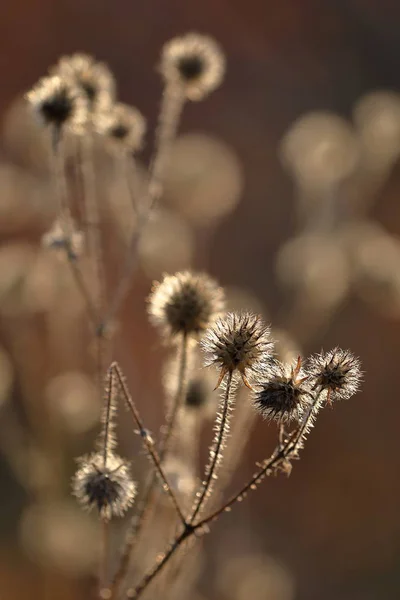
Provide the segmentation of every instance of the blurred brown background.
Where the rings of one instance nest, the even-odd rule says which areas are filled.
[[[279,160],[280,141],[295,119],[307,112],[326,109],[351,120],[354,104],[367,93],[379,89],[397,91],[400,83],[400,6],[394,0],[263,0],[206,0],[199,2],[176,0],[117,1],[15,0],[0,5],[0,111],[3,119],[16,97],[29,88],[60,55],[83,50],[108,63],[117,78],[120,100],[135,104],[149,119],[150,133],[154,127],[161,89],[155,67],[161,45],[172,36],[193,29],[216,36],[227,53],[228,69],[225,84],[204,103],[187,106],[181,127],[182,132],[207,132],[227,143],[242,165],[245,187],[238,207],[224,218],[209,236],[199,231],[192,265],[207,269],[225,285],[241,286],[256,295],[273,325],[284,326],[285,308],[292,298],[278,283],[275,260],[280,246],[296,232],[296,189],[293,181]],[[305,353],[340,345],[360,356],[366,373],[362,394],[323,413],[290,477],[270,478],[230,515],[223,516],[206,540],[207,558],[198,591],[211,600],[234,597],[220,582],[225,563],[243,555],[267,555],[283,567],[286,584],[277,582],[277,591],[263,590],[263,580],[258,581],[256,598],[308,600],[394,600],[400,597],[399,434],[400,412],[397,389],[400,326],[397,312],[364,302],[360,294],[350,292],[329,321],[301,343]],[[5,458],[0,461],[1,510],[0,519],[0,599],[86,598],[79,575],[59,580],[56,569],[43,579],[40,568],[21,542],[21,517],[30,501]],[[120,337],[116,351],[136,393],[146,400],[145,416],[151,429],[159,425],[159,408],[149,409],[149,401],[160,396],[155,367],[158,341],[144,322],[144,299],[150,287],[150,277],[141,271],[124,311],[124,335]],[[1,308],[0,323],[5,352],[15,361],[19,346],[28,360],[27,381],[13,380],[9,400],[18,416],[22,388],[35,384],[37,397],[47,374],[88,368],[87,352],[65,347],[55,368],[48,365],[49,347],[42,349],[40,305],[34,315],[22,316]],[[394,235],[400,234],[399,167],[394,164],[369,206],[367,214]],[[2,249],[16,240],[38,239],[44,224],[21,223],[25,198],[20,199],[18,219],[8,222],[6,199],[10,189],[0,180]],[[254,461],[265,457],[271,446],[270,428],[259,421],[231,489],[252,472]],[[1,150],[3,163],[26,168],[22,150],[7,134]],[[237,572],[247,573],[245,562],[235,568]],[[1,262],[5,270],[10,260],[7,254]],[[149,134],[145,155],[152,148]],[[47,432],[51,424],[42,423]]]

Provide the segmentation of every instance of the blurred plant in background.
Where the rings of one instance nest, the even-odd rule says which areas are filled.
[[[0,251],[1,350],[0,355],[0,445],[27,499],[20,523],[20,541],[29,557],[51,573],[53,569],[91,585],[101,559],[104,599],[126,588],[109,586],[121,568],[117,549],[105,554],[95,520],[81,512],[70,495],[70,478],[74,471],[73,458],[90,451],[102,410],[104,372],[114,358],[129,372],[129,387],[115,362],[108,372],[103,427],[110,425],[117,401],[134,411],[136,403],[145,416],[165,409],[145,388],[127,352],[130,314],[145,314],[138,298],[147,296],[148,280],[177,271],[181,272],[209,263],[213,237],[222,219],[235,209],[243,192],[244,180],[240,161],[228,145],[209,135],[193,133],[175,137],[179,116],[186,100],[199,100],[221,82],[223,69],[223,54],[202,54],[201,37],[187,37],[165,46],[160,70],[166,81],[155,152],[149,171],[137,157],[146,128],[140,112],[115,102],[115,86],[105,67],[82,55],[63,59],[49,79],[34,93],[32,102],[53,126],[53,136],[38,126],[24,100],[13,104],[4,123],[4,142],[10,159],[0,166],[0,227],[4,242]],[[313,357],[304,367],[296,358],[313,342],[353,292],[385,314],[399,316],[398,240],[368,217],[374,200],[390,175],[400,153],[400,96],[379,90],[364,97],[355,105],[353,124],[332,113],[316,112],[296,120],[281,142],[281,157],[295,184],[297,231],[277,253],[277,279],[287,293],[287,302],[272,331],[278,357],[265,359],[248,378],[249,364],[226,362],[227,341],[239,327],[234,319],[221,322],[207,339],[221,378],[201,369],[200,353],[184,348],[167,363],[165,381],[167,427],[161,430],[161,438],[136,421],[133,428],[141,434],[136,440],[128,417],[120,410],[117,417],[121,455],[131,458],[139,495],[135,502],[144,539],[133,548],[128,595],[136,598],[145,590],[150,598],[170,590],[173,597],[191,597],[202,566],[201,545],[190,548],[194,531],[201,532],[225,504],[222,494],[236,469],[256,416],[245,385],[237,390],[236,408],[215,491],[209,495],[227,431],[232,373],[237,368],[263,414],[278,418],[279,441],[270,461],[258,464],[264,475],[278,466],[287,472],[322,401],[314,395],[320,383],[310,388],[310,374],[324,359]],[[216,585],[228,598],[254,597],[262,586],[271,590],[271,598],[293,598],[294,583],[284,567],[269,559],[249,556],[223,566]],[[79,105],[71,133],[64,128],[70,117],[43,108],[54,99],[54,78],[64,76],[64,69],[72,69],[64,81],[82,81],[81,96],[91,117],[83,130]],[[214,386],[223,382],[222,420],[217,416],[215,445],[211,447],[206,484],[201,484],[200,447],[203,426],[216,416],[217,402]],[[247,290],[226,288],[226,307],[235,313],[250,312],[267,316],[261,301]],[[183,512],[183,533],[175,558],[147,591],[147,577],[153,577],[158,552],[168,557],[167,540],[179,540],[174,500]],[[139,526],[125,521],[111,532],[111,547],[123,547],[126,528]],[[154,476],[146,481],[148,466],[140,450],[141,439],[159,471],[163,484]],[[181,61],[185,41],[198,52],[205,63]],[[105,475],[121,487],[121,463],[117,461]],[[179,375],[179,363],[186,352],[188,378]],[[137,339],[139,348],[147,344],[148,333],[144,325]],[[97,476],[106,465],[86,458]],[[128,295],[135,270],[139,272],[134,296]],[[287,432],[283,424],[293,416],[297,426]],[[203,520],[192,520],[203,511],[203,498],[209,502]],[[333,352],[322,366],[329,367],[340,354]],[[102,442],[108,454],[109,432],[103,430]],[[206,63],[209,77],[195,83]],[[323,388],[328,397],[334,385],[331,378]],[[178,78],[183,72],[191,81],[186,88]],[[76,495],[89,494],[86,479]],[[179,565],[185,560],[184,577],[178,577]],[[110,538],[107,513],[103,534]],[[104,82],[109,94],[93,87]],[[147,489],[149,495],[145,506],[140,494]],[[239,321],[251,338],[255,331]],[[205,325],[212,326],[220,307]],[[351,364],[359,378],[359,363]],[[78,78],[94,69],[93,77]],[[241,580],[234,586],[232,573]],[[79,593],[71,586],[70,598]],[[108,491],[101,502],[110,502]],[[258,484],[261,474],[248,487]]]

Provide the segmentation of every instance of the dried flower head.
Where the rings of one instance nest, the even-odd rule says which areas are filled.
[[[96,508],[101,518],[110,519],[115,516],[122,516],[133,503],[136,493],[136,486],[129,473],[128,463],[115,454],[108,453],[106,464],[104,464],[104,455],[102,451],[88,456],[84,456],[78,460],[80,466],[72,481],[73,492],[82,506],[90,510]]]
[[[337,347],[327,352],[314,355],[309,358],[307,365],[307,369],[310,383],[314,389],[327,391],[327,401],[330,402],[337,400],[349,398],[358,391],[362,376],[361,365],[360,360],[353,355],[349,350],[343,350]]]
[[[146,129],[146,122],[142,114],[136,108],[120,103],[111,107],[110,111],[98,113],[95,119],[95,127],[98,133],[105,136],[112,143],[114,148],[132,152],[139,150],[141,148]]]
[[[228,313],[225,317],[219,318],[216,322],[206,333],[201,343],[205,356],[205,362],[206,366],[214,365],[221,369],[217,388],[226,374],[238,370],[245,384],[251,388],[247,378],[249,374],[257,375],[272,351],[273,343],[270,337],[270,330],[264,324],[261,318],[251,313]]]
[[[43,235],[41,242],[44,247],[55,250],[62,251],[64,255],[66,254],[70,260],[77,260],[82,254],[84,242],[83,233],[75,229],[73,223],[65,223],[65,225],[57,219],[53,224],[50,230]]]
[[[165,276],[162,282],[155,284],[149,300],[149,312],[150,318],[154,325],[161,328],[162,332],[170,337],[174,337],[179,334],[184,334],[190,336],[197,336],[203,333],[223,310],[224,306],[224,295],[223,291],[214,280],[205,274],[197,274],[186,271]]]
[[[175,38],[166,43],[162,51],[161,64],[161,71],[165,79],[169,82],[176,82],[183,86],[186,96],[190,100],[201,100],[221,84],[225,70],[225,58],[218,44],[210,37],[194,33],[189,33],[184,36]]]
[[[77,53],[70,56],[65,56],[61,58],[56,66],[50,71],[55,75],[72,80],[82,91],[87,98],[89,109],[94,113],[100,110],[109,110],[115,100],[115,80],[109,68],[103,62],[98,62],[92,57],[85,54]]]
[[[44,125],[52,125],[55,129],[59,131],[66,126],[75,133],[80,134],[84,133],[84,127],[87,120],[87,102],[85,96],[76,84],[71,80],[64,77],[57,76],[43,77],[27,94],[26,97],[32,108]]]
[[[305,407],[310,403],[311,395],[306,373],[301,369],[301,359],[299,357],[295,366],[282,363],[278,361],[271,362],[266,373],[266,379],[257,390],[254,397],[254,405],[265,418],[274,419],[280,422],[289,421],[295,419],[299,419],[303,412]]]

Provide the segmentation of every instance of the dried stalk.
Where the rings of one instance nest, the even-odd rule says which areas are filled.
[[[144,576],[136,587],[127,591],[126,598],[132,600],[139,598],[156,576],[160,573],[171,558],[182,545],[184,541],[195,535],[208,533],[208,524],[215,520],[224,512],[230,511],[233,505],[243,499],[250,490],[254,490],[265,477],[278,469],[288,472],[288,468],[291,460],[298,458],[298,452],[303,446],[304,438],[312,424],[320,404],[320,393],[318,393],[310,404],[299,426],[285,441],[283,445],[279,443],[270,458],[261,463],[259,469],[247,483],[229,500],[208,516],[193,524],[189,523],[168,547],[166,551],[158,558],[155,564]]]

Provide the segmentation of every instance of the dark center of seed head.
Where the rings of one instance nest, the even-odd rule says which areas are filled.
[[[202,59],[198,56],[191,56],[189,57],[184,57],[179,60],[178,67],[179,71],[181,75],[184,79],[189,81],[194,80],[199,77],[202,73],[204,69],[204,63]]]
[[[43,103],[42,108],[42,113],[46,121],[60,125],[67,121],[72,111],[72,107],[70,99],[65,95],[60,95],[56,97]]]
[[[112,128],[111,133],[112,137],[116,138],[117,139],[122,140],[127,137],[128,133],[128,128],[122,124],[117,124],[119,125],[116,125]]]
[[[92,102],[94,101],[96,94],[96,89],[94,85],[88,81],[81,82],[81,86],[89,101]]]

